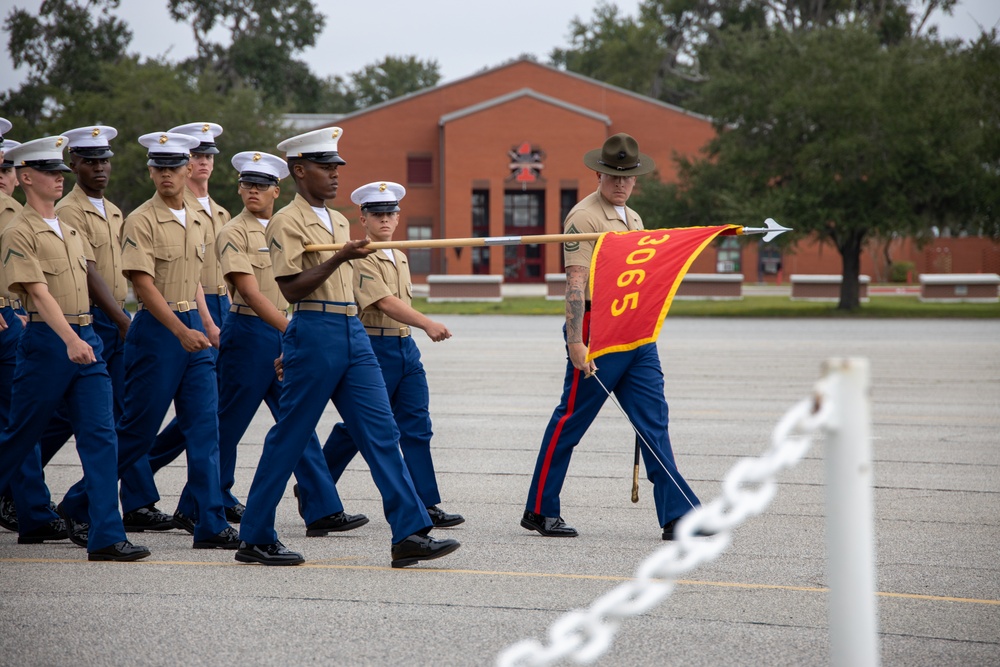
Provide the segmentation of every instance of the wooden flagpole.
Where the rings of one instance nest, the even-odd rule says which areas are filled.
[[[364,247],[372,249],[440,248],[521,245],[529,245],[549,243],[561,243],[583,241],[594,241],[600,238],[601,233],[590,233],[588,234],[560,234],[470,238],[417,240],[405,241],[372,242]],[[345,244],[310,244],[303,247],[307,251],[336,251],[343,248]]]

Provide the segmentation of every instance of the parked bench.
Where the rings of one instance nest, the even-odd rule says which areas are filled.
[[[502,302],[501,286],[503,281],[503,276],[497,275],[429,275],[427,279],[428,285],[428,303],[453,302]]]
[[[742,300],[742,285],[744,277],[742,274],[709,274],[687,273],[684,278],[675,295],[675,299],[686,300]],[[566,273],[545,274],[546,300],[565,300]]]
[[[675,299],[680,300],[742,300],[742,286],[744,279],[744,274],[726,273],[720,274],[688,273],[684,277],[675,294]]]
[[[842,275],[824,274],[792,274],[790,278],[791,286],[791,299],[806,301],[838,301],[840,297],[840,291],[842,279]],[[859,278],[859,302],[869,302],[868,289],[871,277],[862,274]]]
[[[1000,299],[1000,275],[995,274],[923,274],[919,277],[921,289],[920,296],[920,302],[966,302],[997,303]]]

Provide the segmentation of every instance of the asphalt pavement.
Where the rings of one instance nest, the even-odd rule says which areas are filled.
[[[350,465],[339,486],[347,511],[367,513],[372,522],[352,532],[307,539],[289,484],[276,519],[280,538],[308,559],[304,566],[275,568],[235,563],[232,552],[192,550],[187,532],[132,534],[154,554],[139,563],[88,563],[84,550],[65,542],[17,546],[15,534],[0,530],[0,665],[490,665],[505,647],[527,637],[544,640],[551,624],[569,610],[582,608],[634,574],[638,563],[662,545],[648,482],[642,480],[639,504],[630,502],[633,438],[630,426],[610,402],[576,450],[562,494],[563,517],[581,532],[576,539],[543,538],[518,526],[542,433],[561,390],[564,360],[559,317],[441,316],[455,337],[438,344],[417,333],[431,388],[435,462],[445,510],[465,514],[466,524],[434,533],[459,539],[463,547],[450,556],[403,569],[390,569],[390,538],[377,491],[360,456]],[[772,430],[785,411],[811,391],[828,357],[864,357],[871,361],[875,481],[876,595],[881,660],[886,666],[1000,665],[1000,322],[968,320],[781,320],[668,318],[659,340],[671,417],[671,436],[680,470],[705,502],[719,494],[721,480],[738,460],[767,450]],[[644,615],[626,620],[601,665],[821,665],[830,663],[827,575],[824,536],[824,444],[819,441],[798,466],[780,475],[777,495],[766,511],[733,531],[732,544],[716,560],[687,575],[669,598]],[[263,408],[240,446],[235,493],[245,499],[271,418]],[[67,445],[45,470],[55,501],[81,474],[75,450]],[[163,511],[172,512],[186,475],[180,460],[157,475]],[[331,404],[317,429],[322,440],[338,417]]]

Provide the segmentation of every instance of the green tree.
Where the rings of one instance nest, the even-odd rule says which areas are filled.
[[[119,134],[112,142],[113,170],[107,194],[126,214],[151,196],[153,189],[146,166],[146,149],[137,142],[138,137],[149,132],[162,131],[179,124],[198,121],[218,122],[225,130],[217,141],[221,152],[215,158],[215,170],[211,181],[212,195],[219,203],[235,214],[243,208],[237,192],[237,175],[230,162],[235,153],[246,150],[259,150],[276,153],[276,145],[286,135],[278,109],[264,100],[257,91],[241,86],[223,94],[218,91],[218,84],[208,73],[196,80],[169,63],[158,61],[139,62],[138,58],[130,57],[118,63],[104,66],[95,78],[93,89],[68,97],[59,118],[48,121],[44,129],[49,134],[93,123],[102,123],[115,127]]]
[[[699,102],[714,118],[719,134],[709,145],[704,161],[682,161],[680,195],[705,221],[741,223],[771,216],[796,230],[790,241],[811,234],[834,244],[843,259],[843,278],[839,309],[852,310],[859,306],[858,281],[862,245],[875,234],[925,235],[932,225],[960,230],[972,225],[998,232],[995,211],[984,211],[978,196],[987,189],[1000,189],[997,169],[984,168],[982,160],[991,132],[983,122],[986,85],[976,90],[970,56],[956,45],[909,38],[890,48],[884,47],[875,31],[854,26],[805,32],[731,33],[702,63],[709,75]],[[996,40],[988,49],[996,57]]]
[[[94,79],[93,74],[102,64],[117,62],[124,57],[132,36],[129,27],[110,13],[120,5],[119,0],[45,0],[36,15],[15,6],[4,20],[4,30],[9,36],[7,49],[15,68],[28,67],[28,81],[17,90],[5,91],[0,97],[0,104],[7,116],[30,129],[47,117],[57,116],[60,108],[59,100],[68,94],[88,90]]]
[[[197,55],[183,64],[195,74],[212,73],[221,91],[226,92],[241,84],[261,91],[269,102],[300,111],[312,110],[322,83],[296,55],[306,48],[313,46],[325,23],[325,18],[310,0],[169,0],[169,10],[173,20],[190,23],[197,48]],[[230,44],[226,46],[209,40],[208,35],[219,25],[229,32]]]
[[[436,60],[422,61],[413,56],[400,57],[388,56],[381,60],[349,75],[352,83],[351,89],[358,108],[363,108],[435,85],[441,80],[440,67]]]

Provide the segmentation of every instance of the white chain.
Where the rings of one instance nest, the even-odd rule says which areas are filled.
[[[723,480],[721,496],[688,512],[674,528],[674,540],[655,551],[638,566],[635,579],[624,583],[594,601],[589,609],[568,612],[553,623],[549,630],[549,647],[534,639],[523,640],[507,648],[498,656],[497,663],[500,667],[537,666],[549,665],[568,657],[578,664],[592,664],[609,649],[621,623],[625,618],[642,614],[656,606],[671,593],[677,578],[703,564],[712,561],[727,548],[731,540],[731,530],[751,516],[759,514],[769,505],[777,490],[775,478],[777,473],[795,466],[809,449],[816,434],[827,425],[832,410],[828,379],[822,379],[814,386],[815,396],[801,400],[783,416],[772,432],[772,448],[761,457],[740,459]],[[702,529],[713,537],[694,537]]]

